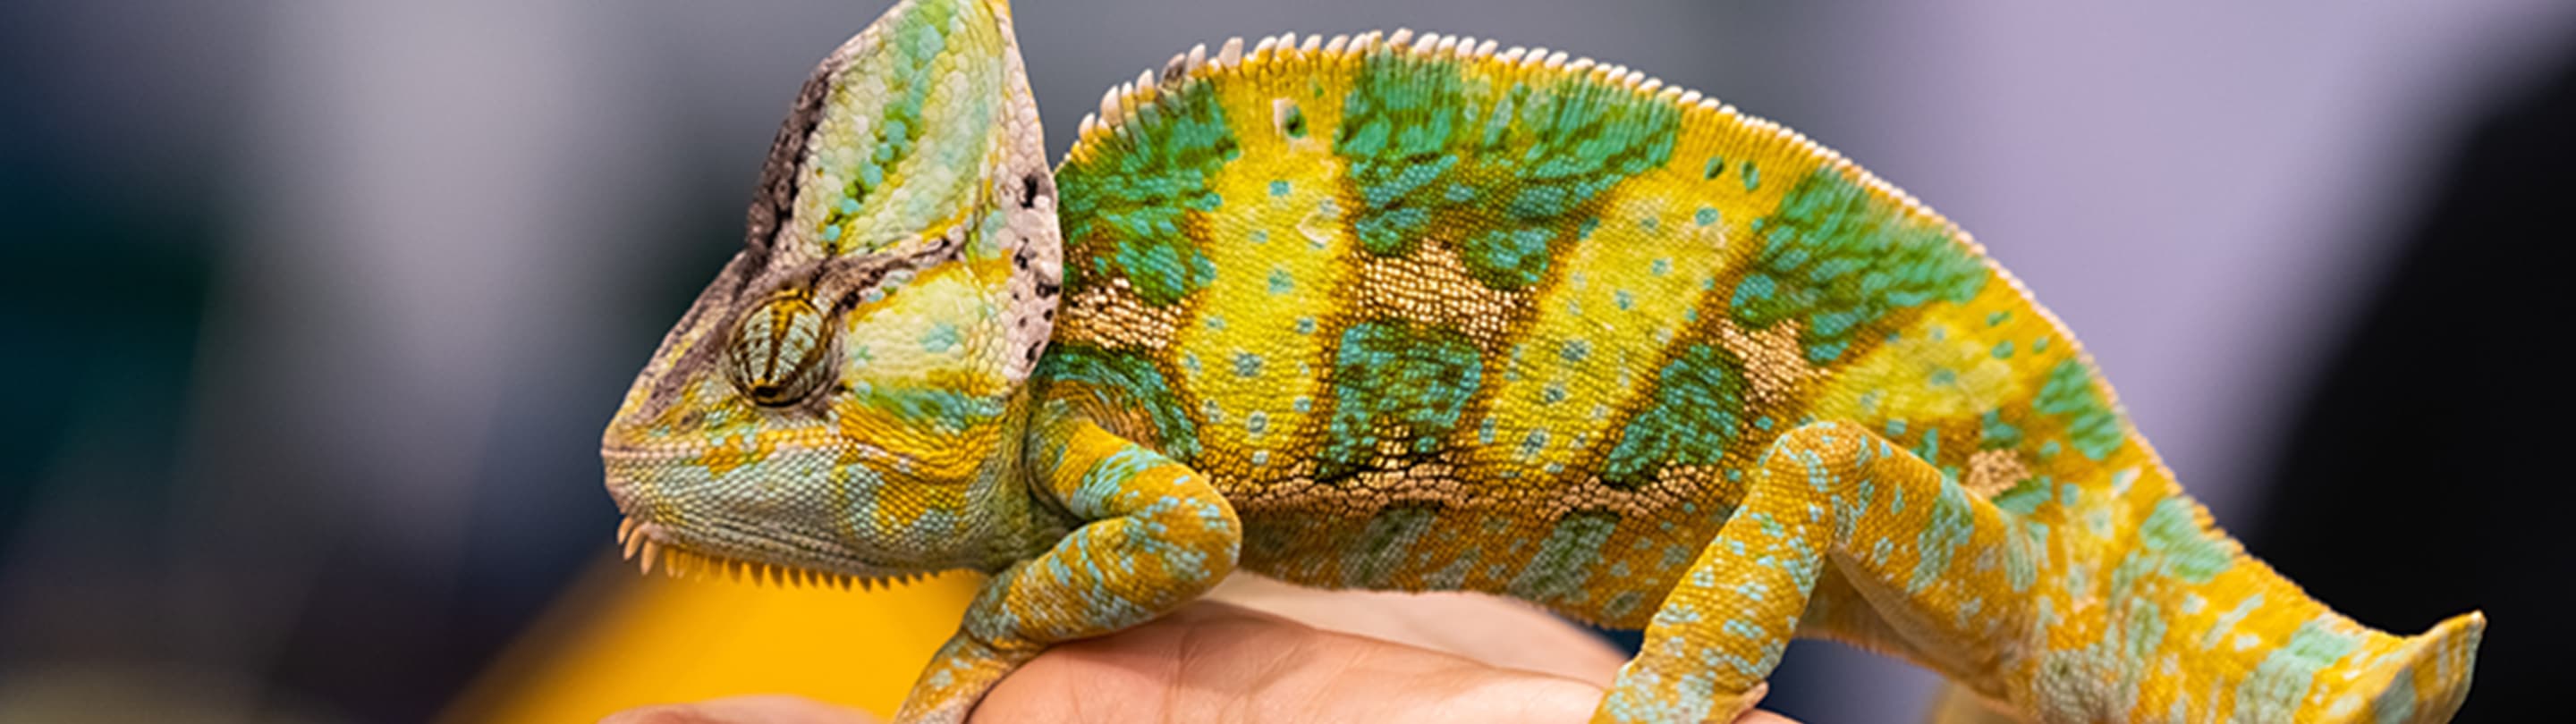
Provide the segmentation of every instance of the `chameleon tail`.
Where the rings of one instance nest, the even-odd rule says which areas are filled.
[[[2476,654],[2486,622],[2482,613],[2473,612],[2449,618],[2425,633],[2406,639],[2398,654],[2362,676],[2354,690],[2369,696],[2369,722],[2446,722],[2461,705],[2470,687]]]
[[[2110,701],[2041,703],[2037,711],[2124,710],[2134,718],[2178,721],[2447,722],[2466,696],[2485,619],[2476,611],[2452,618],[2417,636],[2401,637],[2364,626],[2316,601],[2212,526],[2205,510],[2169,484],[2133,487],[2144,515],[2126,549],[2081,575],[2108,584],[2099,616],[2071,616],[2050,628],[2052,641],[2090,644],[2050,652],[2061,660],[2040,662],[2036,691],[2047,692],[2054,676],[2107,673],[2086,664],[2112,660],[2132,687],[2093,688]]]
[[[2474,612],[2447,619],[2425,633],[2402,639],[2372,632],[2378,643],[2392,644],[2382,656],[2374,657],[2342,687],[2330,686],[2328,677],[2317,677],[2316,688],[2303,694],[2310,705],[2289,716],[2278,710],[2245,709],[2249,693],[2257,697],[2278,692],[2247,691],[2269,676],[2260,663],[2241,680],[2235,703],[2241,706],[2228,721],[2348,721],[2382,723],[2448,721],[2463,702],[2470,687],[2475,654],[2486,623],[2482,614]],[[2005,706],[1979,695],[1969,686],[1953,683],[1946,685],[1924,718],[1933,724],[2013,724],[2024,721]],[[2187,711],[2172,721],[2222,721],[2215,705],[2194,719]]]

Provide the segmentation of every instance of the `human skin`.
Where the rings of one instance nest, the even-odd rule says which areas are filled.
[[[973,712],[976,722],[1060,721],[1069,722],[1194,721],[1326,722],[1355,721],[1572,722],[1587,720],[1624,658],[1595,637],[1518,602],[1468,594],[1422,595],[1313,591],[1241,576],[1206,600],[1129,631],[1054,647],[1002,681]],[[854,724],[879,720],[863,711],[791,696],[745,696],[627,710],[604,719],[608,724],[717,724],[721,723]],[[1795,724],[1773,713],[1752,711],[1737,724]]]

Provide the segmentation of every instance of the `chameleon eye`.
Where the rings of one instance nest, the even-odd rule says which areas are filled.
[[[764,406],[782,406],[799,401],[821,385],[829,371],[823,363],[830,342],[822,314],[800,294],[788,293],[774,296],[743,316],[736,327],[728,365],[737,388],[755,403]]]

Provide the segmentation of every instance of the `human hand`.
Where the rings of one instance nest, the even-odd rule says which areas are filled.
[[[1058,645],[1008,676],[979,704],[971,718],[977,722],[1278,721],[1446,721],[1583,722],[1596,705],[1622,658],[1588,634],[1519,604],[1485,597],[1421,596],[1309,591],[1256,580],[1222,587],[1214,598],[1116,635]],[[714,724],[724,722],[783,722],[791,724],[853,724],[876,721],[866,713],[794,697],[756,696],[629,710],[604,720],[616,724]],[[1737,724],[1795,724],[1772,713],[1753,711]]]

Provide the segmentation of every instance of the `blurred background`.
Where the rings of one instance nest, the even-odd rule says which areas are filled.
[[[743,207],[775,125],[813,63],[890,4],[885,0],[743,2],[23,0],[0,5],[0,457],[0,720],[405,722],[436,718],[584,575],[611,562],[615,512],[598,484],[597,433],[661,334],[740,242]],[[2576,97],[2576,5],[2559,0],[2175,2],[2120,8],[2018,2],[1805,4],[1663,0],[1021,0],[1021,40],[1057,154],[1100,91],[1198,42],[1287,31],[1335,33],[1404,26],[1570,50],[1704,91],[1840,149],[1969,228],[2081,336],[2185,484],[2258,553],[2362,621],[2406,633],[2475,606],[2495,619],[2466,720],[2503,721],[2537,703],[2575,624],[2556,622],[2569,587],[2570,473],[2545,465],[2576,402],[2556,378],[2567,251]],[[1929,675],[1825,643],[1790,652],[1768,705],[1815,723],[1913,720],[1934,685]]]

